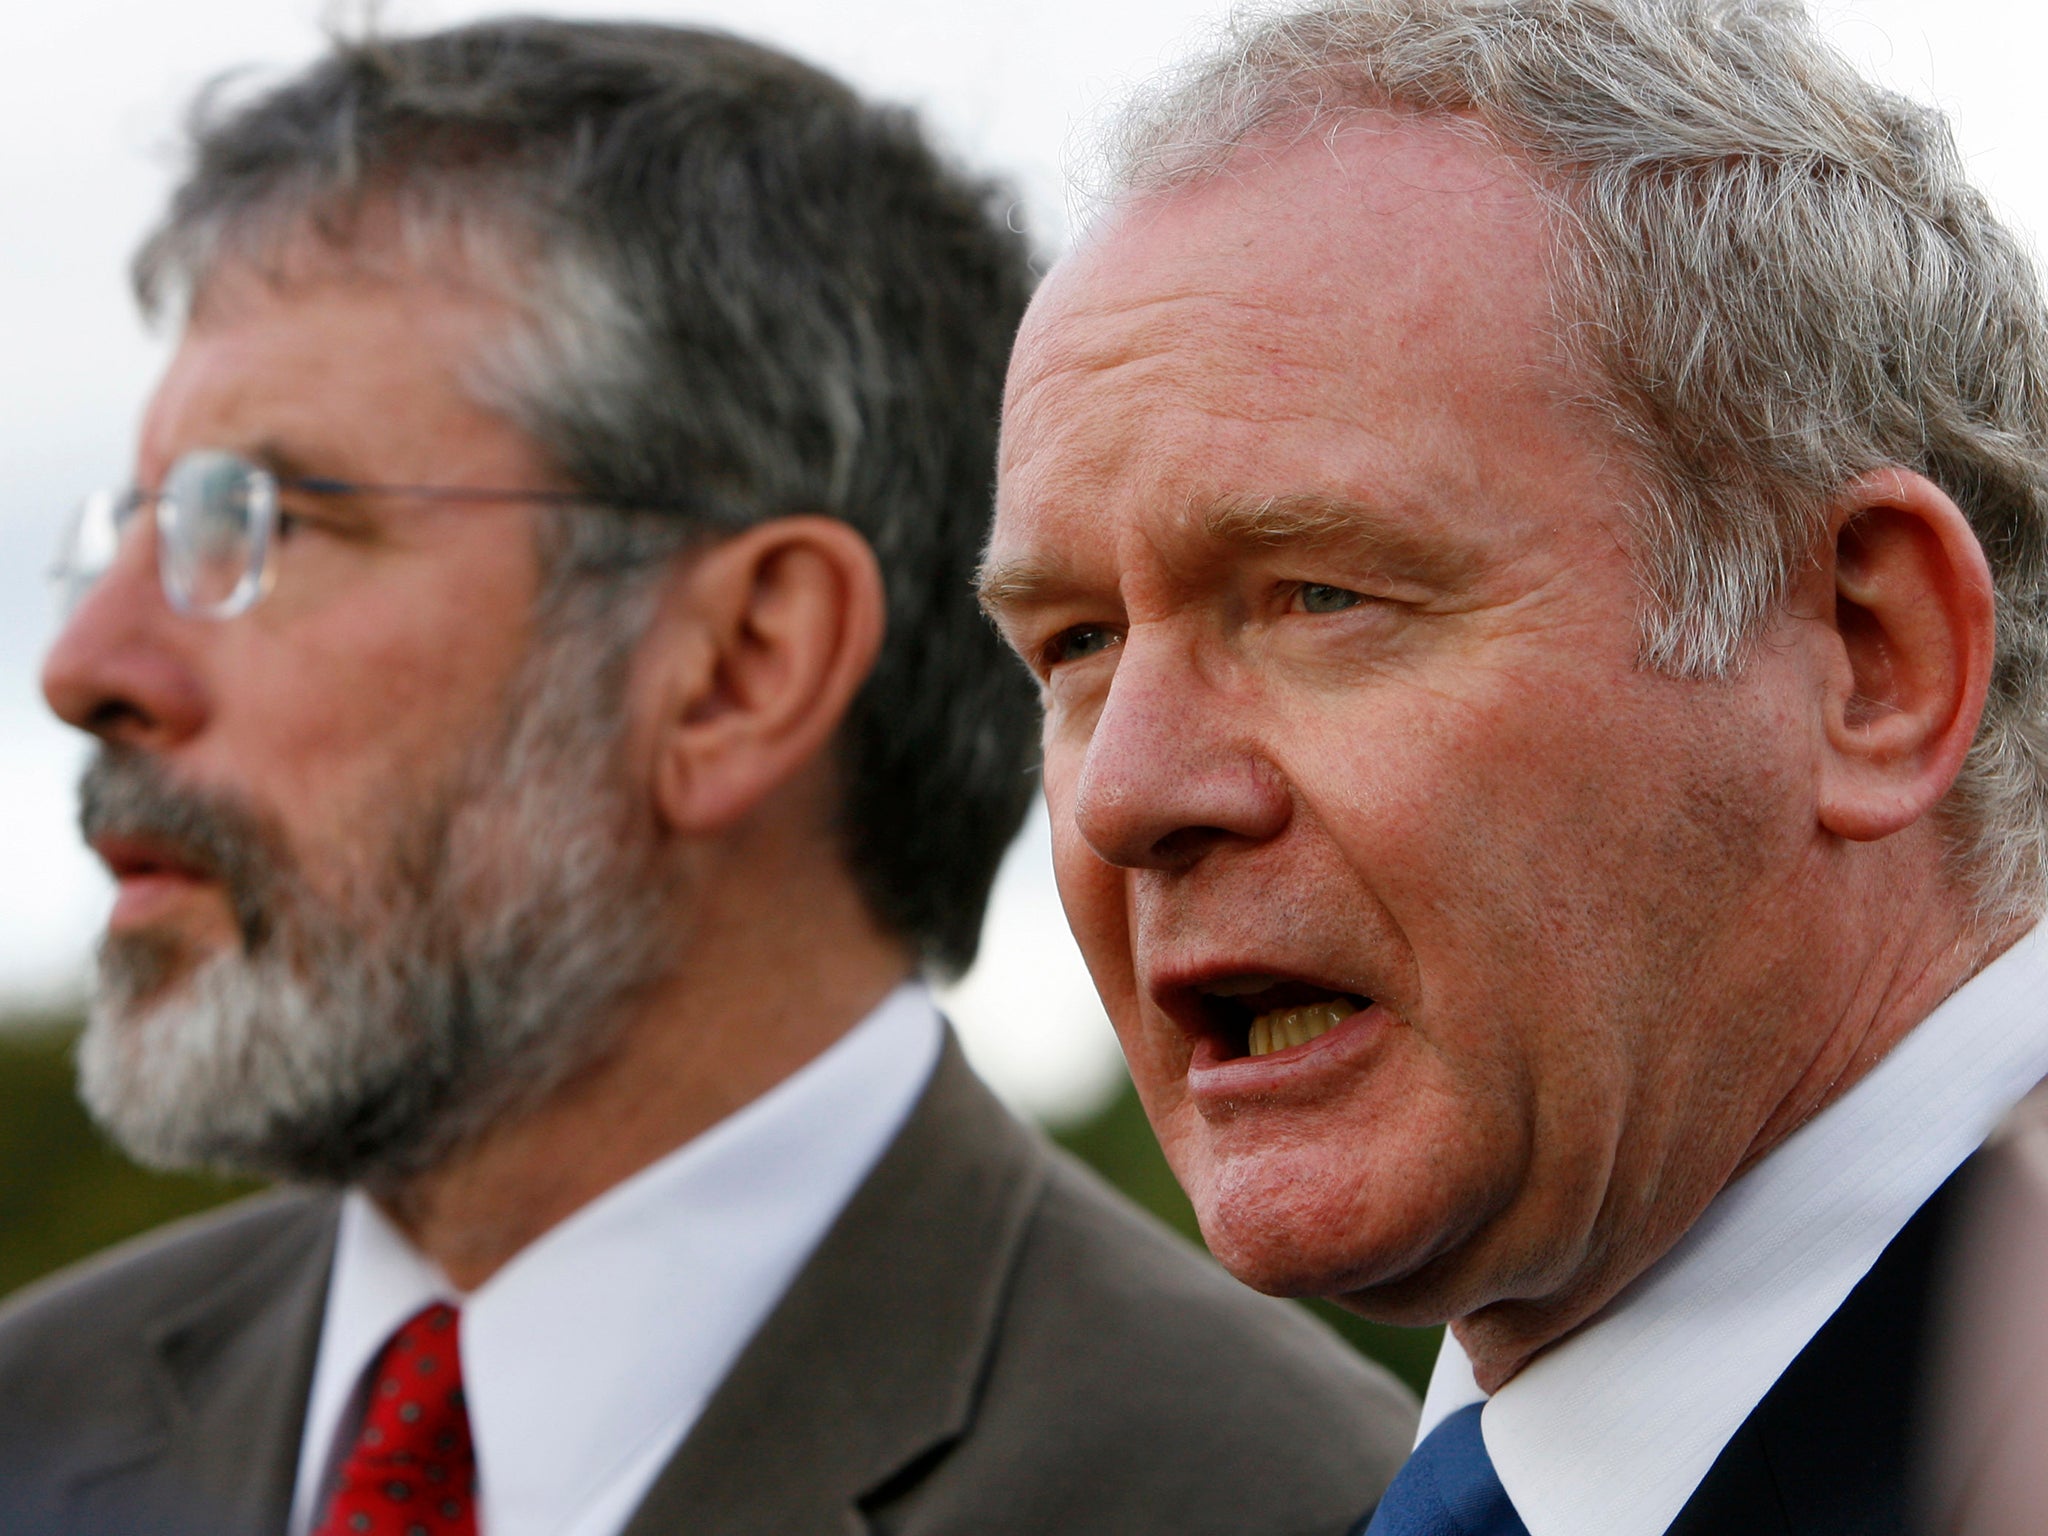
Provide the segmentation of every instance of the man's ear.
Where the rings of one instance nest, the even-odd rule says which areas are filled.
[[[653,767],[656,810],[670,830],[688,835],[720,832],[741,819],[823,754],[873,665],[886,624],[883,586],[876,559],[864,538],[847,524],[823,515],[776,518],[714,545],[679,569],[642,651],[654,675],[644,680],[657,701]]]
[[[1983,550],[1962,512],[1938,486],[1910,470],[1886,469],[1857,478],[1836,505],[1822,578],[1832,577],[1832,613],[1823,613],[1829,656],[1821,701],[1824,738],[1819,789],[1820,820],[1832,833],[1860,842],[1883,838],[1915,823],[1937,806],[1953,783],[1975,736],[1987,695],[1994,654],[1994,588]]]

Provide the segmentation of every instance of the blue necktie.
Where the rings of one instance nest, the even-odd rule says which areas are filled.
[[[1481,1435],[1481,1404],[1475,1403],[1448,1416],[1428,1434],[1398,1473],[1359,1536],[1530,1536],[1495,1472]]]

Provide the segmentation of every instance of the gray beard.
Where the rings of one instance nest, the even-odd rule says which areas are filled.
[[[617,748],[630,622],[602,637],[574,632],[538,642],[511,689],[499,736],[441,785],[365,827],[353,870],[323,869],[342,888],[324,896],[301,873],[279,828],[234,797],[173,786],[158,761],[130,747],[104,747],[80,784],[85,832],[153,836],[223,882],[243,942],[193,963],[173,939],[110,935],[101,947],[98,985],[78,1052],[81,1094],[96,1119],[126,1152],[144,1164],[391,1189],[443,1162],[494,1124],[527,1111],[607,1053],[633,1000],[665,972],[677,949],[651,827],[626,786]]]

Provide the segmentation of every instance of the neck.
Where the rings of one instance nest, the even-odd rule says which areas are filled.
[[[1775,1069],[1736,1114],[1713,1094],[1675,1092],[1665,1120],[1642,1133],[1634,1169],[1618,1156],[1601,1216],[1585,1244],[1586,1260],[1569,1283],[1539,1298],[1499,1301],[1452,1323],[1482,1389],[1496,1391],[1543,1351],[1596,1317],[1614,1297],[1673,1246],[1725,1188],[1854,1087],[1939,1005],[2027,930],[2030,919],[1987,930],[1971,922],[1966,900],[1931,865],[1925,880],[1891,878],[1874,887],[1882,894],[1828,932],[1806,934],[1805,987],[1787,989],[1786,970],[1758,964],[1756,974],[1772,993],[1782,1054]],[[1769,1005],[1754,998],[1725,1011],[1729,1017]],[[1715,1123],[1701,1123],[1694,1099],[1719,1112]],[[1705,1082],[1704,1071],[1680,1064],[1680,1073]]]
[[[840,1039],[912,971],[904,947],[877,927],[848,877],[824,870],[813,845],[800,873],[760,847],[740,859],[744,878],[710,881],[676,930],[691,936],[669,979],[637,1006],[606,1055],[531,1111],[487,1133],[440,1166],[376,1197],[381,1207],[460,1290],[473,1291],[530,1243],[585,1205],[778,1085]]]

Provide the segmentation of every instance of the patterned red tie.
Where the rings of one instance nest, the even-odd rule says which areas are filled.
[[[359,1437],[343,1467],[325,1517],[314,1536],[475,1536],[475,1459],[463,1393],[458,1349],[459,1317],[454,1308],[437,1302],[415,1315],[392,1336],[372,1367],[370,1392]]]

